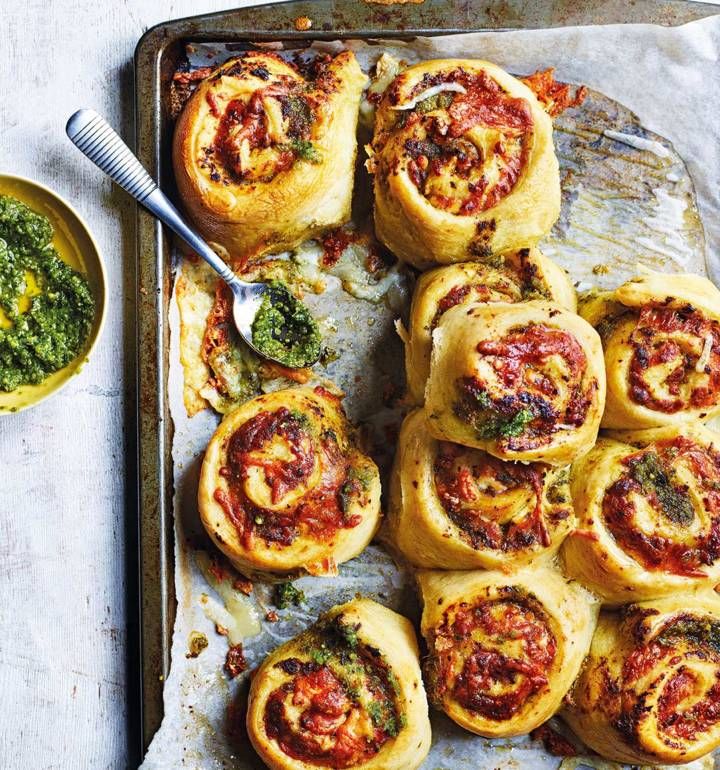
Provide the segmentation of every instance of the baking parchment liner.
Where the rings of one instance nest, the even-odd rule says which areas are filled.
[[[636,262],[669,272],[708,272],[718,283],[720,238],[720,17],[716,17],[677,28],[664,28],[651,25],[606,26],[461,35],[418,40],[401,44],[349,42],[367,71],[383,50],[409,62],[429,58],[461,56],[488,59],[521,76],[553,65],[558,79],[586,85],[592,90],[584,106],[556,119],[556,144],[563,175],[563,214],[542,249],[569,271],[579,288],[617,285],[636,272]],[[204,448],[219,419],[210,409],[188,419],[182,400],[183,374],[179,361],[177,303],[170,308],[172,344],[168,387],[175,430],[173,445],[176,520],[175,575],[178,608],[172,648],[172,667],[164,691],[165,717],[142,766],[147,770],[170,768],[262,768],[240,730],[234,729],[247,686],[247,674],[230,681],[223,668],[229,642],[215,632],[215,622],[224,605],[198,567],[198,546],[205,542],[196,511],[197,476]],[[378,433],[395,416],[382,405],[376,371],[402,379],[402,350],[391,326],[398,312],[397,302],[373,304],[348,296],[336,281],[329,281],[326,293],[308,300],[317,314],[331,316],[338,330],[335,344],[353,344],[326,373],[347,391],[346,406],[352,419],[370,423]],[[264,622],[265,611],[272,608],[269,587],[257,584],[247,607],[263,630],[243,643],[250,668],[256,666],[270,650],[311,623],[321,611],[360,592],[417,619],[418,609],[410,574],[398,568],[382,548],[373,544],[358,558],[343,566],[336,578],[303,578],[295,583],[305,591],[306,602],[297,608],[278,611],[279,622]],[[423,767],[436,770],[465,769],[556,768],[562,763],[529,738],[490,742],[467,733],[440,714],[433,713],[433,748]],[[189,636],[194,630],[205,634],[210,644],[197,658],[187,657]],[[705,236],[695,210],[688,170],[696,191]],[[705,770],[714,766],[711,759],[686,766]],[[562,760],[563,770],[578,766],[578,759]],[[595,767],[614,768],[617,764],[594,761]]]

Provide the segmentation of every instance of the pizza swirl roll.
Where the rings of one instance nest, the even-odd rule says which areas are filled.
[[[609,759],[634,765],[685,764],[720,747],[720,601],[715,595],[679,594],[673,597],[632,605],[619,613],[602,612],[585,664],[562,714],[576,734],[592,749]]]
[[[547,302],[532,301],[514,305],[498,303],[455,307],[447,311],[434,331],[430,374],[426,390],[426,409],[430,433],[436,437],[484,450],[501,459],[544,462],[554,465],[567,465],[577,456],[589,450],[597,435],[605,399],[605,376],[600,339],[590,325],[578,316]]]
[[[428,433],[425,412],[419,410],[406,417],[400,432],[390,491],[388,526],[391,541],[414,566],[439,569],[507,568],[530,561],[540,555],[549,556],[556,552],[565,536],[572,530],[575,520],[569,492],[569,474],[566,468],[555,468],[538,463],[524,464],[500,460],[483,451],[432,438]]]
[[[420,628],[429,645],[426,678],[429,700],[458,724],[474,733],[487,737],[507,737],[527,733],[545,721],[556,712],[577,675],[590,644],[597,614],[597,604],[583,587],[566,581],[556,570],[524,568],[510,575],[495,571],[445,572],[421,571],[418,576],[424,607]]]
[[[549,232],[560,212],[560,190],[558,164],[554,153],[551,121],[530,88],[490,62],[453,59],[421,62],[401,72],[385,91],[377,109],[374,135],[368,166],[375,176],[375,226],[378,237],[401,259],[423,270],[429,266],[492,257],[533,244]]]
[[[247,259],[269,252],[292,248],[325,229],[342,224],[349,219],[356,152],[356,125],[360,98],[366,79],[351,51],[319,56],[303,71],[272,52],[250,51],[219,66],[199,85],[178,119],[174,136],[173,159],[176,178],[182,201],[193,221],[207,240],[224,248],[233,262],[244,263]]]
[[[431,744],[427,702],[420,671],[418,646],[412,624],[406,618],[371,600],[358,599],[333,608],[304,633],[281,646],[265,659],[252,678],[247,717],[248,733],[254,748],[271,770],[309,770],[313,768],[360,768],[364,770],[414,770],[422,764]]]
[[[433,331],[446,311],[454,306],[480,302],[498,302],[513,303],[537,299],[545,299],[573,312],[577,309],[575,291],[565,271],[535,248],[523,248],[504,257],[496,268],[481,262],[467,262],[435,269],[421,275],[416,284],[411,307],[409,328],[405,344],[407,384],[414,403],[422,403],[429,370]]]
[[[593,449],[573,466],[571,489],[579,527],[563,545],[563,555],[566,571],[611,603],[621,603],[666,595],[695,585],[720,583],[720,436],[699,424],[690,426],[668,427],[616,434],[619,439],[601,438]]]
[[[380,484],[377,466],[355,446],[352,430],[337,396],[322,388],[300,387],[277,391],[254,398],[228,414],[217,429],[208,446],[201,470],[198,499],[201,519],[210,536],[240,572],[249,576],[283,576],[299,574],[334,574],[337,565],[354,557],[368,545],[378,527],[380,514]]]
[[[626,283],[613,292],[600,293],[583,302],[579,311],[599,332],[603,341],[608,378],[607,404],[601,427],[622,430],[683,423],[695,419],[706,420],[720,413],[720,291],[707,279],[697,275],[649,273]]]

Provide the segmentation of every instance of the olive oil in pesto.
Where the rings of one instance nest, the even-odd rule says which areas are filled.
[[[66,264],[58,255],[52,244],[54,230],[49,220],[12,196],[0,195],[0,391],[10,392],[24,384],[39,384],[51,374],[68,365],[81,351],[91,328],[95,310],[94,300],[86,278]]]
[[[295,298],[282,282],[271,282],[268,287],[252,325],[252,344],[265,355],[276,360],[289,367],[300,368],[311,365],[319,358],[321,347],[321,337],[317,324],[305,305]]]

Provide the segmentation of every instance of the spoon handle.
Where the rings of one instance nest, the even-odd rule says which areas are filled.
[[[66,124],[66,133],[75,146],[122,188],[164,224],[179,236],[200,256],[231,286],[241,283],[229,266],[216,254],[198,233],[188,226],[176,208],[159,187],[126,144],[102,116],[90,109],[81,109],[72,115]]]

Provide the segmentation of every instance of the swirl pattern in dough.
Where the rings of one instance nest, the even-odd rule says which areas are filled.
[[[720,291],[707,279],[697,275],[648,273],[623,285],[615,291],[592,296],[580,305],[580,313],[599,331],[602,338],[608,376],[607,404],[601,427],[618,430],[647,428],[699,419],[704,421],[720,413]]]
[[[574,313],[576,309],[575,291],[565,272],[536,248],[523,248],[502,258],[495,267],[479,262],[461,263],[435,269],[421,275],[416,284],[410,312],[409,328],[405,344],[407,384],[410,395],[415,403],[422,404],[427,377],[429,373],[433,331],[446,311],[455,306],[479,302],[501,302],[512,303],[544,298]]]
[[[527,733],[545,721],[556,712],[577,674],[590,644],[597,614],[597,607],[589,593],[577,584],[569,583],[555,570],[546,567],[538,569],[525,568],[509,575],[495,571],[443,572],[423,571],[417,573],[424,605],[421,629],[427,641],[429,654],[426,670],[429,699],[453,720],[470,731],[486,737],[507,737]]]
[[[620,612],[605,612],[601,615],[586,662],[563,711],[563,716],[577,735],[592,749],[608,759],[635,765],[686,764],[720,747],[720,600],[714,595],[679,595],[633,605]]]
[[[563,555],[566,571],[611,603],[621,603],[662,596],[698,584],[711,585],[720,581],[720,435],[698,424],[619,433],[613,438],[601,438],[593,449],[573,466],[571,489],[579,527],[564,544]]]
[[[527,86],[492,63],[478,60],[448,59],[421,62],[401,72],[387,88],[378,106],[369,165],[375,176],[375,225],[378,236],[399,258],[419,268],[496,256],[533,244],[549,232],[561,209],[558,165],[553,148],[551,119]]]
[[[426,390],[426,407],[430,432],[436,437],[484,450],[501,459],[544,462],[554,465],[566,465],[591,448],[596,439],[605,400],[605,373],[600,339],[592,327],[580,317],[547,302],[531,301],[514,305],[498,303],[455,307],[447,311],[434,332],[430,374]]]
[[[572,530],[575,520],[569,492],[569,476],[567,468],[555,468],[538,463],[525,464],[503,461],[483,451],[436,439],[429,435],[424,412],[420,409],[406,417],[400,432],[390,491],[388,529],[392,542],[413,565],[425,568],[453,569],[492,568],[506,569],[529,561],[541,555],[549,556],[556,552],[565,536]]]
[[[380,484],[377,466],[355,446],[352,429],[344,414],[339,397],[322,388],[299,387],[278,391],[254,398],[225,416],[208,445],[201,471],[198,499],[202,522],[216,544],[243,574],[263,576],[302,574],[334,574],[337,565],[359,554],[371,540],[378,526],[380,514]]]
[[[356,151],[356,126],[360,97],[366,79],[351,51],[319,56],[302,71],[272,52],[252,51],[223,63],[202,81],[180,115],[175,129],[173,159],[176,178],[182,201],[193,221],[207,240],[225,249],[231,262],[242,266],[247,260],[271,251],[289,249],[324,230],[349,220]]]
[[[421,765],[430,747],[430,728],[427,703],[420,670],[418,646],[412,625],[406,618],[371,600],[357,599],[346,604],[334,607],[307,631],[277,649],[263,661],[252,680],[247,718],[248,733],[254,747],[270,770],[309,770],[313,768],[357,768],[363,770],[414,770]]]

